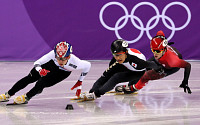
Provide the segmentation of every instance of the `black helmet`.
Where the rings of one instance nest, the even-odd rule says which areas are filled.
[[[126,52],[128,46],[128,42],[124,41],[126,40],[119,39],[114,41],[113,41],[111,45],[111,52],[113,53],[117,53],[121,51]]]

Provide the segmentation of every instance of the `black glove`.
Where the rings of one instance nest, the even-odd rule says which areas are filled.
[[[160,74],[164,73],[164,70],[162,66],[160,65],[158,65],[157,68],[153,69],[158,73]]]
[[[183,88],[184,88],[184,92],[190,94],[192,93],[188,85],[188,81],[187,80],[183,80],[181,85],[178,87]]]

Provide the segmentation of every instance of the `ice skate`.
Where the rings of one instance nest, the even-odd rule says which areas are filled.
[[[81,93],[79,97],[76,97],[69,100],[80,100],[84,98],[84,95],[86,95],[86,92],[82,92],[84,93]]]
[[[110,91],[105,93],[110,94],[110,93],[113,94],[111,93],[118,94],[124,94],[123,89],[123,88],[127,86],[125,85],[118,85],[120,86],[116,86],[114,91]]]
[[[126,94],[130,94],[134,93],[138,91],[139,90],[135,88],[135,85],[130,85],[132,86],[127,86],[122,88],[122,89],[125,95]]]
[[[5,94],[1,94],[0,97],[0,102],[5,102],[9,101],[9,99],[11,96],[6,92]]]
[[[123,85],[115,87],[115,93],[116,91],[115,95],[119,95],[130,94],[138,94],[137,91],[137,90],[134,85],[129,86],[127,85]]]
[[[116,93],[116,91],[110,91],[105,93],[109,94],[112,93]]]
[[[83,94],[84,95],[80,96],[81,98],[78,102],[91,101],[96,99],[96,95],[94,93],[90,93],[86,94],[87,93]]]
[[[15,98],[14,97],[14,102],[12,103],[6,104],[9,105],[16,105],[27,104],[29,100],[27,96],[25,95],[27,94],[19,96]]]
[[[69,100],[80,100],[82,98],[78,97],[74,97],[76,98],[72,98]]]
[[[116,86],[115,88],[115,92],[123,92],[123,88],[127,86],[125,85],[119,85],[121,86]]]

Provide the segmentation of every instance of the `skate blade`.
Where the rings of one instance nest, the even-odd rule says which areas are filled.
[[[95,99],[88,100],[82,99],[77,101],[78,102],[83,102],[90,101],[94,101]]]
[[[87,99],[87,97],[85,95],[84,98],[81,98],[83,99],[76,101],[79,102],[92,101],[96,99]]]
[[[130,93],[131,94],[126,94],[122,92],[118,92],[118,94],[116,91],[115,95],[128,95],[133,94],[134,95],[138,94],[138,92]]]
[[[14,102],[12,103],[5,104],[7,105],[5,106],[17,105],[29,104],[28,103],[28,102],[23,103],[19,104]]]
[[[76,98],[69,99],[72,100],[80,100],[82,98],[78,97]]]
[[[0,101],[1,102],[8,102],[10,100],[6,100],[4,101]]]
[[[110,92],[105,92],[108,93],[118,93],[115,91],[108,91]]]

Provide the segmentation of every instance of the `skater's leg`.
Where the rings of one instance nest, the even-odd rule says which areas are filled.
[[[91,93],[97,90],[104,85],[107,80],[105,77],[101,76],[93,85],[89,92],[90,93]]]
[[[95,91],[95,95],[98,97],[100,97],[100,95],[103,95],[107,92],[113,89],[118,83],[131,81],[132,80],[140,78],[144,73],[145,72],[120,72],[122,73],[117,73],[110,78],[102,87]]]
[[[34,82],[38,80],[40,77],[39,73],[34,69],[36,68],[33,68],[29,74],[14,84],[14,85],[8,92],[8,93],[11,97],[13,95],[20,90],[24,88],[29,84]]]
[[[60,71],[49,72],[46,76],[42,77],[38,80],[33,88],[27,93],[23,95],[16,97],[14,100],[15,103],[20,104],[27,103],[31,98],[37,94],[41,93],[45,87],[49,87],[54,85],[63,80],[69,76],[71,72],[67,72],[62,70],[58,70]]]
[[[166,76],[166,74],[164,73],[161,74],[156,72],[155,70],[148,70],[148,72],[147,70],[143,76],[142,76],[138,82],[139,83],[136,83],[134,87],[138,90],[142,88],[147,84],[149,80],[155,80],[160,79]]]
[[[29,99],[30,99],[37,94],[41,93],[42,92],[44,88],[53,86],[54,85],[58,83],[68,77],[71,73],[72,72],[68,72],[61,70],[57,71],[56,71],[48,73],[45,77],[41,77],[36,83],[34,87],[27,93],[26,94]]]
[[[35,67],[34,67],[27,76],[23,78],[16,83],[14,85],[8,92],[8,94],[12,96],[13,95],[20,90],[26,87],[27,85],[36,81],[40,78],[42,77],[40,76],[38,71],[36,71]],[[53,61],[50,61],[42,65],[42,68],[52,71],[57,70],[58,68]]]

